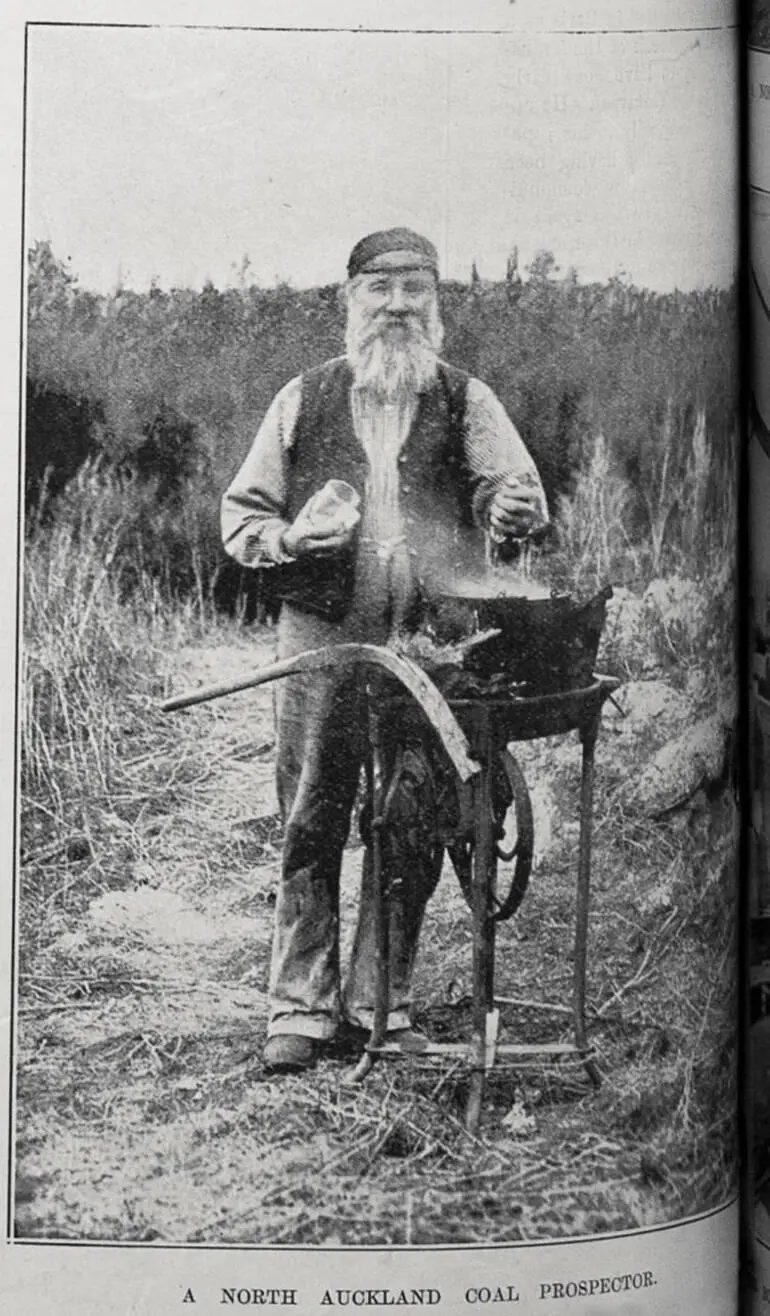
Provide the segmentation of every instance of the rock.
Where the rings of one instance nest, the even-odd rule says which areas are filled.
[[[618,781],[627,778],[630,783],[637,783],[641,769],[654,753],[697,721],[696,709],[691,699],[662,679],[632,681],[619,688],[615,695],[615,701],[606,701],[603,711],[600,752],[604,763]]]
[[[615,702],[609,701],[605,704],[603,714],[604,722],[620,732],[634,732],[654,724],[655,730],[667,738],[672,731],[692,721],[695,715],[695,707],[691,698],[661,679],[631,681],[620,687],[615,694]],[[623,710],[622,715],[617,705]]]
[[[683,654],[695,656],[721,643],[722,621],[715,619],[714,604],[729,612],[732,595],[732,577],[728,568],[707,584],[678,575],[655,578],[640,596],[625,588],[616,588],[607,608],[607,619],[597,658],[597,670],[616,675],[650,675],[680,661]]]
[[[728,730],[721,716],[717,714],[697,722],[666,743],[651,759],[636,780],[631,782],[625,804],[653,817],[666,813],[689,800],[701,789],[717,782],[723,774],[728,738]]]

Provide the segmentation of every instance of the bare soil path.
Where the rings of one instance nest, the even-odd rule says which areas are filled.
[[[609,727],[600,745],[594,899],[590,954],[591,1031],[606,1079],[597,1095],[574,1066],[502,1070],[492,1077],[480,1136],[472,1140],[461,1126],[467,1079],[461,1067],[382,1063],[361,1087],[345,1081],[353,1057],[337,1047],[309,1076],[269,1079],[261,1066],[267,971],[280,848],[274,789],[272,694],[268,686],[157,721],[157,740],[124,767],[133,789],[108,812],[93,805],[87,853],[61,856],[29,868],[21,887],[26,909],[18,1010],[17,1233],[23,1237],[320,1244],[486,1242],[598,1232],[672,1219],[724,1199],[732,1176],[729,1003],[712,997],[726,951],[724,846],[711,836],[617,818],[616,787],[628,770]],[[569,1001],[579,758],[572,740],[534,745],[521,758],[535,793],[539,861],[519,917],[501,933],[499,991],[511,998],[562,1005]],[[430,909],[416,976],[417,1020],[436,1037],[461,1038],[468,1032],[469,917],[457,884],[447,870]],[[271,633],[259,630],[181,648],[168,662],[175,691],[243,675],[272,658]],[[525,1005],[510,1007],[506,1027],[521,1040],[568,1035],[566,1016]],[[343,948],[351,936],[361,852],[351,845],[343,870]]]

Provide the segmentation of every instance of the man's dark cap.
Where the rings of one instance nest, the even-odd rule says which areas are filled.
[[[428,268],[438,276],[438,251],[430,240],[407,228],[393,228],[372,233],[360,240],[351,251],[347,267],[348,277],[352,278],[371,269],[386,267],[399,268],[398,254],[403,255],[403,268]]]

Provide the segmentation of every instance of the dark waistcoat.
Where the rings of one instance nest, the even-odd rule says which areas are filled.
[[[464,439],[468,375],[440,362],[434,386],[421,395],[415,419],[399,456],[399,499],[403,526],[416,577],[424,593],[438,591],[454,570],[472,571],[482,566],[483,538],[472,523],[471,505],[474,483],[466,464]],[[311,495],[331,478],[346,480],[358,491],[364,509],[368,468],[366,454],[354,431],[350,398],[353,375],[347,360],[340,356],[306,373],[302,378],[301,402],[291,448],[287,519],[293,520]],[[333,620],[342,620],[351,606],[356,575],[356,556],[367,547],[356,537],[350,547],[328,558],[308,558],[270,570],[276,596],[297,607]]]

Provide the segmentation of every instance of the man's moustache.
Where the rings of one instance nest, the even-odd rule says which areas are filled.
[[[385,320],[380,320],[374,323],[360,334],[359,341],[364,345],[375,341],[384,336],[387,331],[395,327],[399,327],[408,330],[414,338],[425,339],[425,329],[419,318],[411,316],[402,318],[396,317]]]
[[[375,323],[389,325],[397,324],[406,325],[422,325],[422,320],[420,316],[412,312],[398,313],[391,312],[380,315],[375,321]]]

